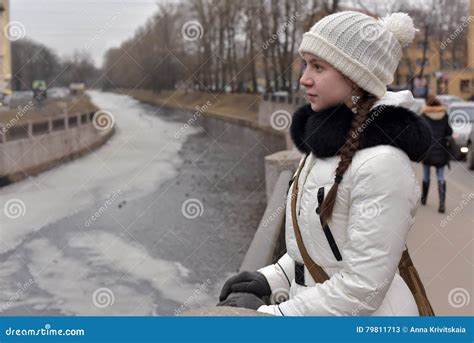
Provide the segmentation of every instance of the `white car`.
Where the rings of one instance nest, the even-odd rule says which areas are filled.
[[[465,100],[457,96],[451,95],[437,95],[436,98],[443,104],[441,105],[447,106],[449,107],[452,103],[457,102],[464,102]]]
[[[457,158],[462,158],[466,156],[469,150],[468,144],[473,127],[474,119],[474,102],[453,102],[449,107],[448,112],[450,124],[453,130],[452,136],[456,145],[457,153]]]
[[[68,89],[64,87],[52,87],[54,88],[49,88],[47,91],[48,98],[62,98],[67,97],[70,93],[69,89]]]
[[[424,98],[414,98],[415,102],[414,103],[410,109],[414,112],[419,115],[421,115],[421,112],[423,108],[426,104],[426,102]]]
[[[471,130],[470,139],[469,137],[468,143],[468,147],[467,145],[468,150],[466,158],[468,168],[471,170],[474,170],[474,130]]]

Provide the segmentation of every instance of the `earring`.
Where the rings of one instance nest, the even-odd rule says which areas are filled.
[[[354,105],[355,106],[351,108],[351,109],[353,113],[357,113],[358,109],[356,105],[360,99],[362,97],[357,95],[352,95],[351,98],[351,100]]]

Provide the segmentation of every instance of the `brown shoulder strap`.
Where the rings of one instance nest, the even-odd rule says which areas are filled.
[[[407,248],[403,252],[401,260],[399,264],[399,272],[401,276],[408,286],[412,293],[414,297],[417,304],[420,316],[436,316],[427,296],[424,286],[418,273],[412,261]]]
[[[297,221],[296,210],[296,206],[298,194],[298,183],[300,174],[305,164],[308,155],[306,155],[301,165],[296,174],[293,184],[293,190],[291,196],[291,209],[292,221],[294,229],[298,247],[303,259],[305,265],[316,283],[322,283],[330,278],[328,275],[319,265],[315,263],[309,255],[307,251],[303,242],[299,226]]]

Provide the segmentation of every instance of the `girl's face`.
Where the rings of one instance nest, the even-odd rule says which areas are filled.
[[[353,88],[353,84],[342,75],[337,69],[333,68],[330,64],[310,53],[303,53],[304,72],[300,80],[300,84],[306,88],[307,97],[310,102],[313,111],[320,111],[333,106],[343,103],[350,104],[350,99]]]

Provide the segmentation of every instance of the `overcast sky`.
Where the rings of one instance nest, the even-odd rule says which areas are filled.
[[[51,47],[59,56],[71,55],[74,50],[88,48],[97,66],[101,65],[104,52],[112,46],[117,46],[124,40],[132,36],[135,30],[140,26],[145,23],[147,19],[155,13],[157,8],[156,4],[157,0],[10,0],[11,12],[10,22],[19,21],[25,28],[26,36]]]

